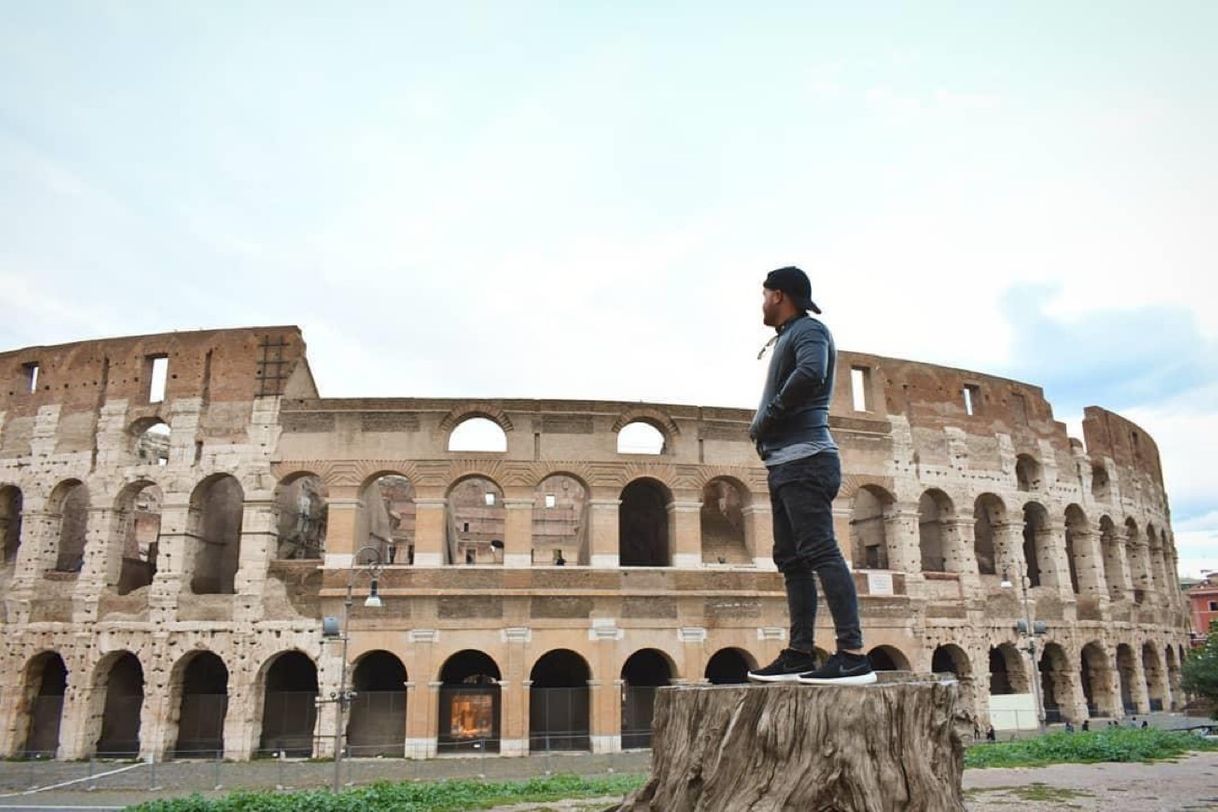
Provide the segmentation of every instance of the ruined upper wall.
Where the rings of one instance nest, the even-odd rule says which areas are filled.
[[[194,331],[85,341],[52,346],[36,346],[0,353],[0,409],[8,418],[33,416],[41,406],[59,405],[64,413],[94,409],[108,400],[125,399],[133,404],[148,403],[153,359],[163,357],[169,360],[164,402],[186,397],[222,401],[250,400],[256,396],[285,394],[294,373],[299,396],[317,396],[305,359],[305,344],[298,326],[280,326],[220,330]],[[31,392],[31,369],[37,368],[37,387]]]
[[[1149,478],[1156,484],[1162,484],[1162,472],[1158,447],[1149,434],[1138,425],[1119,415],[1097,406],[1089,406],[1084,409],[1083,433],[1088,452],[1092,459],[1099,459],[1106,456],[1111,458],[1118,468],[1132,469]]]

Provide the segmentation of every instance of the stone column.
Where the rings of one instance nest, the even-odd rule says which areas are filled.
[[[1022,520],[1004,520],[993,526],[995,555],[995,566],[996,574],[1002,577],[1005,571],[1009,580],[1013,582],[1018,582],[1021,573],[1026,573],[1026,568],[1022,560],[1023,530]]]
[[[264,701],[258,690],[256,674],[243,669],[239,671],[231,671],[228,683],[228,706],[224,722],[223,737],[224,759],[243,761],[251,759],[258,746],[259,726],[254,721],[262,719],[262,709],[258,706]]]
[[[772,556],[773,540],[773,517],[770,505],[755,498],[754,503],[742,508],[746,549],[754,564],[759,569],[775,570]]]
[[[1111,532],[1111,540],[1104,551],[1106,566],[1111,569],[1113,573],[1112,577],[1106,577],[1109,597],[1114,601],[1132,599],[1132,582],[1127,551],[1127,536],[1122,528],[1114,528]]]
[[[1074,594],[1069,571],[1069,565],[1066,559],[1065,536],[1065,523],[1058,521],[1051,521],[1037,531],[1034,546],[1041,570],[1040,577],[1042,585],[1054,590],[1064,599],[1071,599]]]
[[[919,529],[919,513],[916,506],[901,504],[886,512],[883,520],[885,525],[885,535],[888,548],[889,568],[910,575],[919,576],[922,571]]]
[[[619,508],[622,501],[618,498],[602,498],[594,497],[589,499],[589,532],[591,555],[590,565],[595,568],[617,568],[619,564]]]
[[[510,488],[505,491],[504,504],[505,508],[504,555],[503,563],[506,568],[526,568],[532,566],[532,523],[534,498],[530,489]]]
[[[1098,534],[1088,530],[1072,533],[1072,540],[1075,564],[1079,585],[1079,595],[1100,600],[1109,594],[1104,574],[1102,554],[1100,548]]]
[[[966,597],[979,592],[981,581],[975,551],[975,523],[973,519],[957,516],[943,521],[945,567],[950,571],[959,572],[961,587],[961,595]]]
[[[684,681],[693,682],[705,681],[705,670],[709,658],[706,643],[708,636],[707,628],[699,627],[682,627],[677,630],[678,639],[683,645],[684,661],[682,671]]]
[[[621,752],[621,698],[623,681],[619,678],[610,681],[600,680],[588,680],[589,693],[591,740],[592,752],[597,753]]]
[[[671,566],[679,568],[700,568],[703,562],[702,555],[701,520],[701,502],[688,499],[675,499],[667,505],[669,530]]]
[[[120,536],[121,525],[119,512],[108,508],[89,507],[88,514],[83,564],[73,589],[73,623],[88,623],[97,619],[98,606],[101,595],[108,587],[116,587],[121,568],[124,537]]]
[[[416,511],[415,550],[414,565],[421,567],[439,567],[445,564],[445,548],[447,541],[447,524],[446,499],[442,497],[424,497],[418,494],[415,499]]]
[[[437,673],[433,649],[437,634],[434,630],[416,630],[410,633],[410,644],[407,651],[407,662],[408,675],[415,689],[408,696],[407,711],[405,752],[406,758],[423,759],[434,757],[437,751],[439,694],[440,682],[430,680],[431,676]]]
[[[24,669],[25,663],[21,663],[22,669],[19,676],[14,672],[11,679],[0,685],[0,756],[11,757],[18,755],[25,742],[30,724],[29,711],[26,695],[25,674]]]
[[[851,569],[855,569],[865,562],[857,562],[853,561],[854,550],[851,538],[850,522],[852,514],[852,507],[849,502],[839,499],[834,500],[832,507],[833,525],[836,538],[844,558]]]
[[[358,485],[334,485],[328,487],[326,526],[324,557],[326,569],[348,569],[351,564],[354,552],[363,545],[363,539],[359,538],[361,529],[360,512],[363,506]]]
[[[270,562],[277,554],[278,536],[276,507],[272,495],[268,493],[259,498],[246,498],[243,507],[238,568],[234,578],[235,605],[233,619],[238,622],[260,620],[263,612],[262,597],[265,587]]]
[[[503,630],[503,638],[507,644],[504,662],[504,679],[499,681],[501,710],[500,753],[505,756],[523,756],[529,753],[529,701],[528,692],[531,682],[527,678],[527,646],[531,638],[531,630],[526,627],[512,627]]]
[[[1135,650],[1131,655],[1132,666],[1129,678],[1132,697],[1138,714],[1146,714],[1150,712],[1148,687],[1140,656]]]
[[[189,495],[184,493],[166,493],[162,505],[156,572],[149,590],[150,616],[154,624],[170,622],[175,618],[179,595],[188,588],[194,569],[194,560],[198,550],[197,540],[193,533],[196,516],[190,505]]]
[[[1150,571],[1147,545],[1141,540],[1128,540],[1126,547],[1131,565],[1131,581],[1134,591],[1140,591],[1143,597],[1143,603],[1152,594],[1153,588],[1152,576]]]

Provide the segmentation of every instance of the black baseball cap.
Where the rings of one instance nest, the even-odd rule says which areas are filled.
[[[763,286],[771,290],[781,291],[792,297],[798,307],[803,310],[809,310],[820,315],[821,309],[810,299],[810,282],[808,277],[800,268],[793,266],[787,266],[771,271],[766,277]]]

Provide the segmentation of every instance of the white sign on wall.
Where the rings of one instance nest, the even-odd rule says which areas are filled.
[[[894,595],[893,578],[892,573],[886,572],[867,572],[868,590],[869,595],[890,596]]]

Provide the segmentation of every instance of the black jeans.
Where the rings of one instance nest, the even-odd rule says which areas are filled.
[[[817,591],[813,573],[819,578],[834,622],[838,649],[860,649],[863,644],[860,626],[857,594],[852,575],[837,544],[834,532],[832,506],[841,484],[841,463],[838,453],[822,452],[812,456],[776,466],[769,470],[769,485],[773,513],[774,561],[784,576],[791,624],[789,647],[809,653],[813,652],[813,633],[817,603]]]

